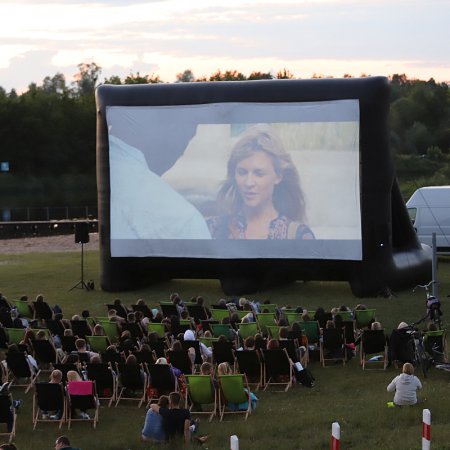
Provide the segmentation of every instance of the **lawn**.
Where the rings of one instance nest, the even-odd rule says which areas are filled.
[[[317,381],[315,388],[295,387],[287,393],[273,392],[258,392],[259,402],[256,410],[245,423],[241,418],[227,418],[220,424],[216,419],[211,423],[201,422],[200,433],[211,435],[204,447],[210,449],[229,449],[229,436],[236,433],[240,440],[240,448],[245,450],[280,449],[324,449],[330,447],[331,422],[338,421],[341,427],[341,449],[421,449],[421,431],[422,407],[400,408],[387,408],[386,403],[393,398],[386,391],[386,386],[399,371],[393,368],[382,371],[362,371],[357,360],[353,359],[344,367],[336,364],[323,369],[318,362],[312,362],[309,367]],[[12,300],[26,293],[31,299],[42,292],[50,304],[60,304],[66,316],[88,309],[92,315],[105,315],[107,303],[118,297],[127,305],[142,297],[151,305],[168,298],[171,292],[178,291],[184,300],[200,294],[211,304],[223,295],[218,282],[214,280],[173,280],[135,291],[116,293],[102,292],[97,286],[95,291],[88,292],[80,289],[69,290],[80,278],[80,262],[78,253],[50,253],[46,254],[6,255],[0,256],[0,291]],[[145,408],[138,409],[134,404],[121,403],[117,408],[101,405],[100,420],[96,430],[87,424],[75,423],[69,433],[65,427],[60,431],[54,424],[40,424],[33,432],[31,416],[32,391],[25,395],[22,388],[13,388],[13,396],[24,400],[24,404],[19,412],[16,443],[21,450],[53,448],[55,439],[59,434],[67,434],[75,447],[83,449],[133,449],[155,448],[141,443],[139,437],[145,414]],[[353,307],[359,302],[377,310],[377,317],[389,332],[401,321],[411,322],[424,316],[424,293],[410,290],[399,292],[390,300],[382,297],[359,299],[352,296],[348,284],[335,282],[297,282],[247,296],[251,299],[269,300],[280,305],[302,306],[312,310],[321,305],[326,309],[343,304]],[[447,402],[450,388],[450,374],[432,368],[424,384],[422,396],[426,398],[425,407],[430,409],[432,416],[432,447],[440,449],[450,449],[450,409]],[[450,292],[450,259],[439,260],[439,276],[444,315],[444,325],[448,325],[448,301],[446,297]],[[93,279],[98,285],[98,251],[87,251],[85,255],[85,279]],[[162,444],[159,448],[177,448]]]

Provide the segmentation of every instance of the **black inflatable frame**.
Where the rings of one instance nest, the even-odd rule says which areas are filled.
[[[409,287],[429,280],[431,276],[431,250],[418,242],[397,183],[389,142],[388,120],[390,91],[387,79],[383,77],[370,77],[358,79],[270,80],[262,81],[188,83],[120,86],[102,85],[96,91],[97,113],[97,167],[101,287],[108,291],[128,290],[173,278],[220,278],[225,295],[236,295],[253,293],[267,286],[295,280],[334,280],[349,281],[353,294],[360,297],[383,294],[387,289],[394,290]],[[363,260],[359,261],[288,259],[214,259],[148,257],[144,258],[110,257],[110,191],[108,134],[105,109],[109,106],[141,106],[180,105],[232,102],[311,102],[337,100],[358,98],[360,107],[360,175],[362,242]]]

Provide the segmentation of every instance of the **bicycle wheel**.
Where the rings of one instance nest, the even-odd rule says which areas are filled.
[[[428,356],[427,356],[423,346],[423,343],[419,341],[420,342],[416,342],[416,363],[421,369],[425,378],[427,377],[427,373],[429,366],[429,360]]]

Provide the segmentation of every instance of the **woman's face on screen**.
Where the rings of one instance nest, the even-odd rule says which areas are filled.
[[[275,186],[281,181],[282,177],[277,174],[274,168],[271,157],[266,153],[262,151],[258,151],[237,163],[235,171],[235,179],[236,185],[245,206],[253,208],[257,208],[272,204],[272,197]]]

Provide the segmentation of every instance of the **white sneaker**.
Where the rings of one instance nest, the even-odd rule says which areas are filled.
[[[80,415],[79,415],[81,419],[89,420],[90,418],[90,417],[87,413],[83,412],[80,412]]]
[[[42,418],[43,420],[47,420],[49,417],[49,415],[47,414],[42,414]]]

